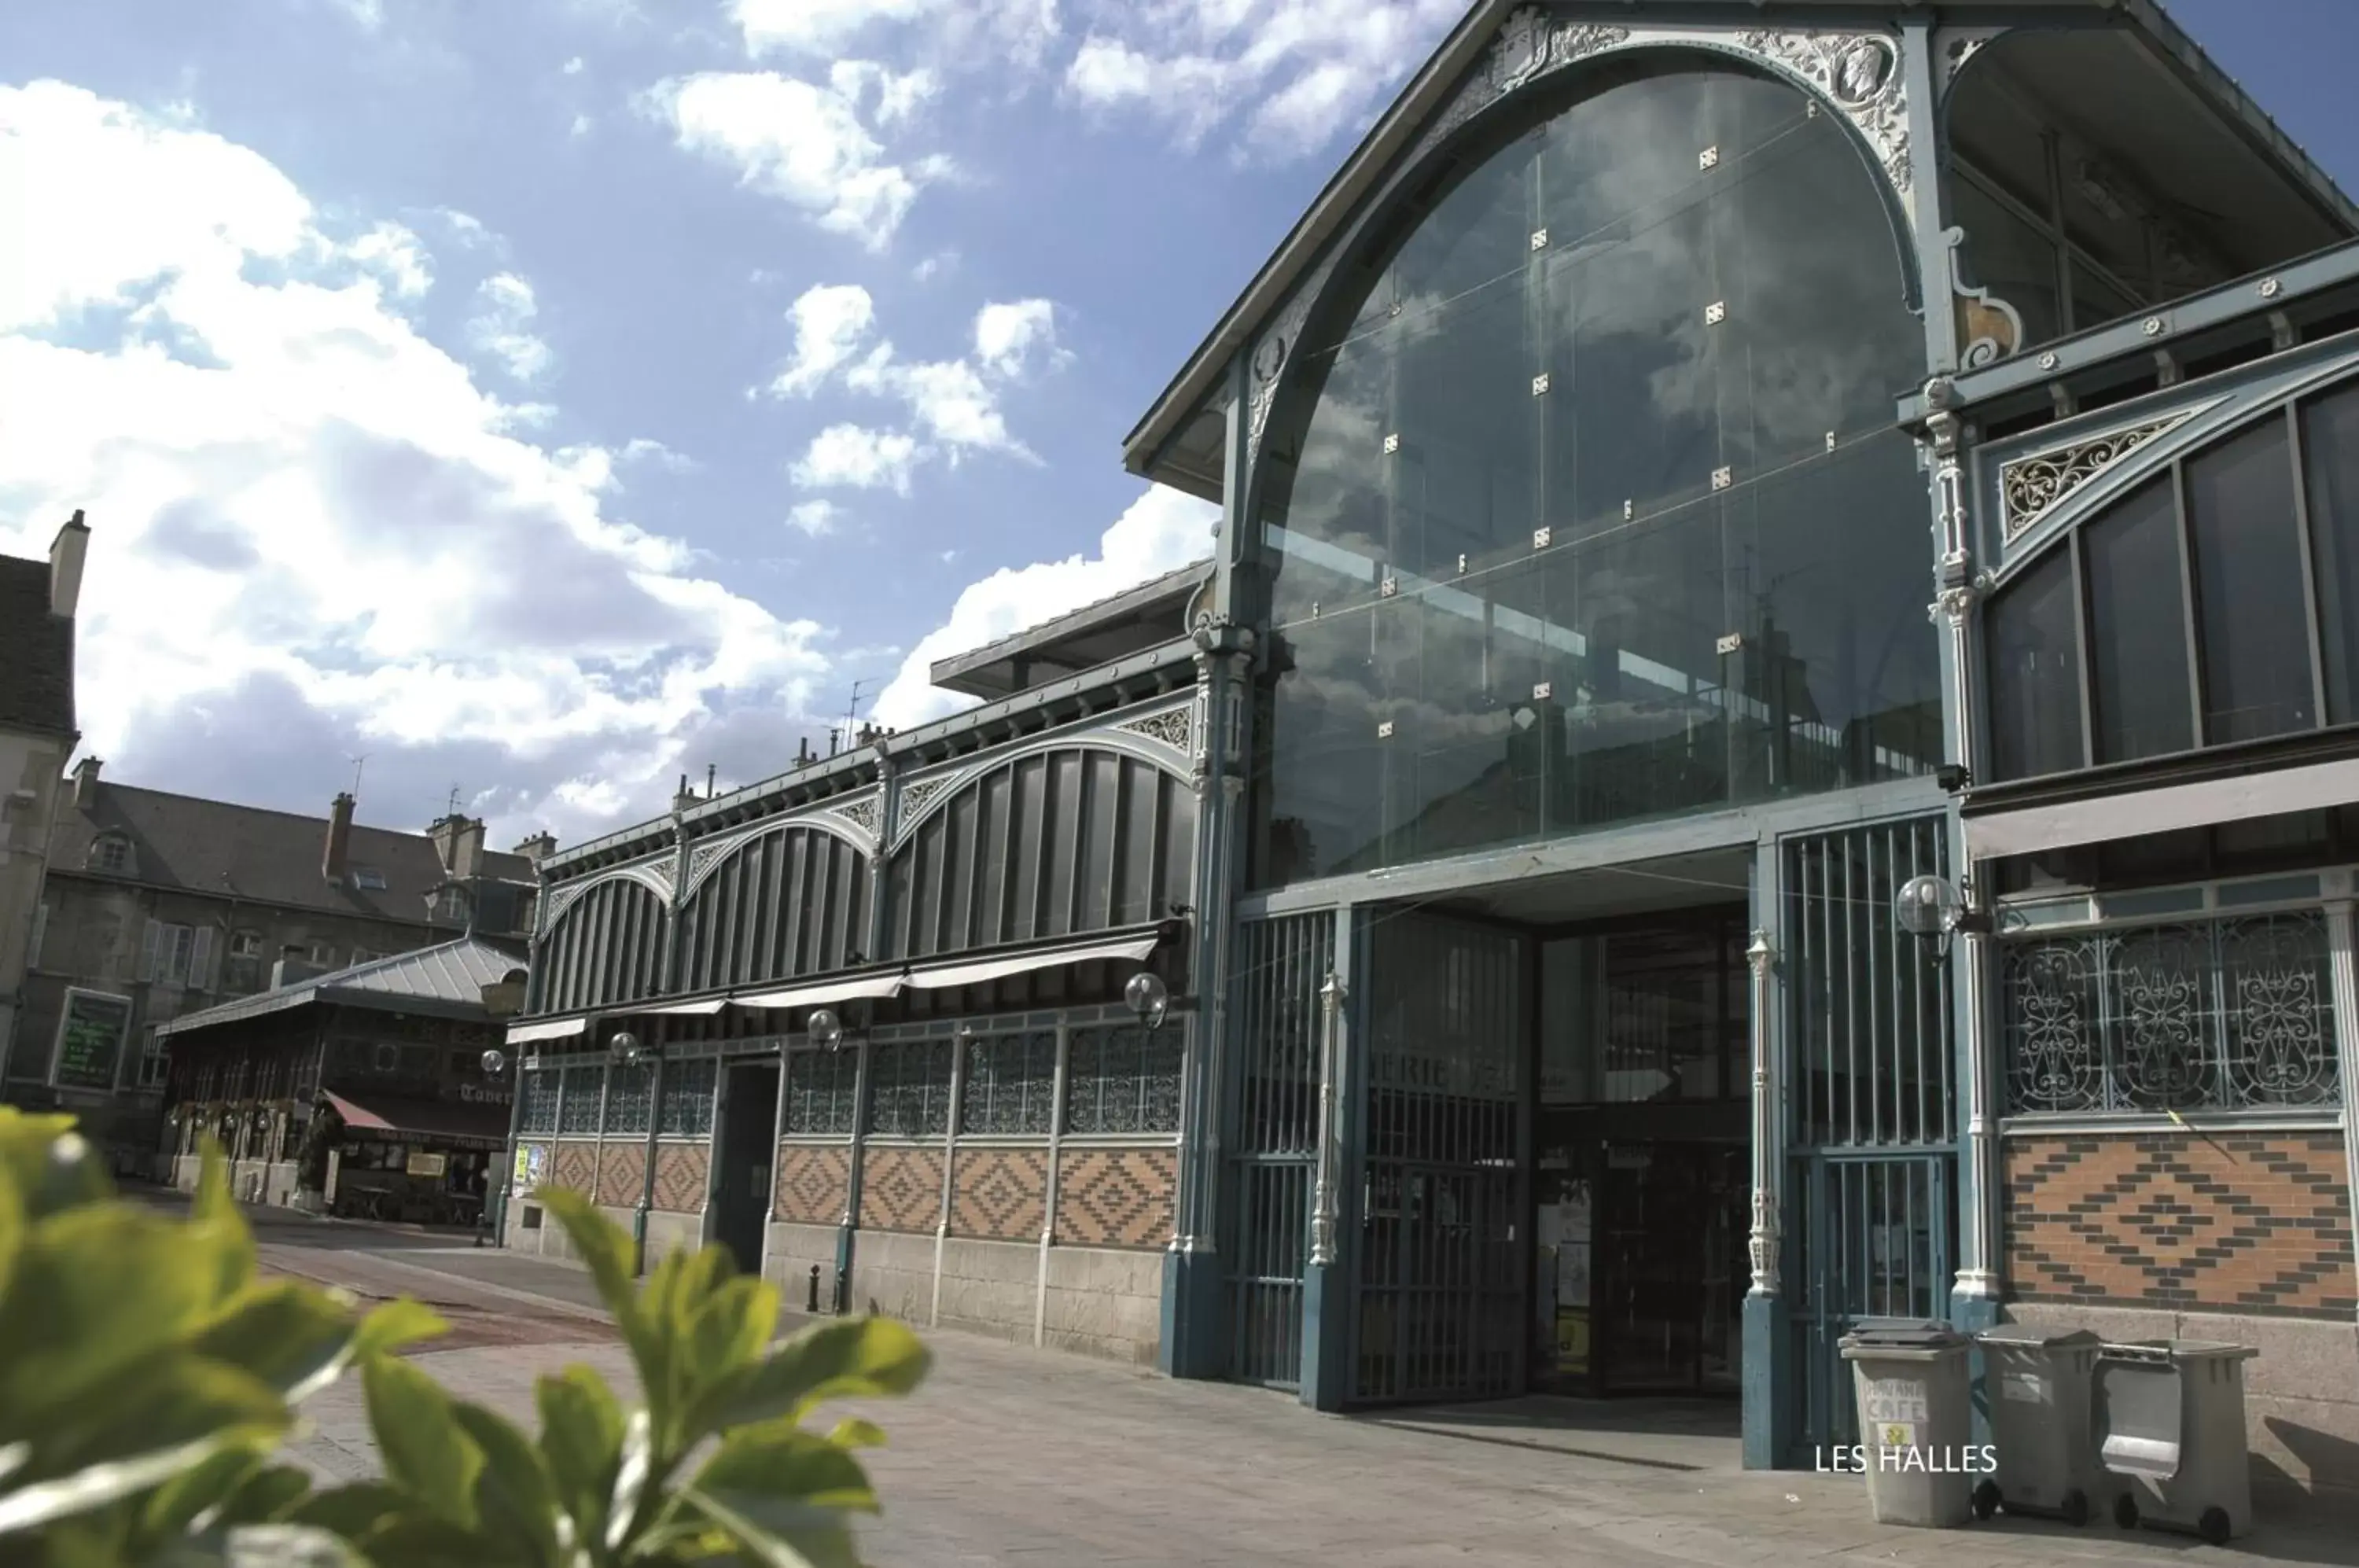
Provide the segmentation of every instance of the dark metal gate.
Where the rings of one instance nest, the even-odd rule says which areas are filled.
[[[1863,1317],[1946,1318],[1955,1257],[1957,1116],[1949,971],[1933,948],[1899,929],[1893,909],[1897,889],[1915,875],[1947,875],[1947,833],[1941,818],[1924,818],[1795,841],[1786,846],[1784,926],[1788,1012],[1786,1267],[1798,1352],[1799,1441],[1804,1446],[1856,1442],[1855,1414],[1839,1339]]]
[[[1234,1379],[1293,1389],[1299,1382],[1302,1348],[1302,1300],[1316,1154],[1323,985],[1333,962],[1335,915],[1323,913],[1247,923],[1239,931],[1234,989],[1238,1061],[1230,1081],[1220,1255],[1224,1258],[1231,1325],[1228,1374]]]
[[[1522,1391],[1526,1347],[1523,1257],[1516,1245],[1526,1192],[1527,1040],[1524,942],[1502,931],[1425,917],[1378,914],[1368,925],[1364,1066],[1364,1181],[1359,1190],[1353,1399],[1363,1403],[1504,1396]]]

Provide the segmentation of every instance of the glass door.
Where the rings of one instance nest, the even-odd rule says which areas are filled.
[[[1699,1305],[1703,1285],[1701,1173],[1691,1146],[1666,1143],[1608,1144],[1602,1192],[1604,1301],[1603,1304],[1603,1383],[1608,1392],[1679,1391],[1700,1387],[1702,1317]]]

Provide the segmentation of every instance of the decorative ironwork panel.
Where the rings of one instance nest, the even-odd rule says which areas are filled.
[[[966,1134],[1039,1134],[1051,1130],[1057,1048],[1053,1031],[1037,1031],[977,1040],[969,1044],[960,1111],[960,1131]]]
[[[945,1135],[949,1124],[954,1043],[949,1040],[920,1040],[873,1046],[872,1078],[867,1123],[868,1132],[891,1136],[927,1137]]]
[[[2014,1114],[2332,1107],[2341,1096],[2325,922],[2315,911],[2049,937],[2008,944],[2003,966],[2009,1112]]]
[[[653,1065],[645,1062],[635,1065],[617,1065],[609,1069],[603,1131],[608,1136],[643,1136],[648,1132],[653,1113]]]
[[[526,1137],[554,1135],[558,1129],[559,1100],[559,1073],[535,1071],[519,1073],[518,1092],[522,1097],[517,1122],[519,1135]]]
[[[786,1120],[782,1134],[804,1136],[848,1136],[855,1129],[858,1060],[857,1051],[807,1049],[792,1052],[788,1057]]]
[[[1951,1144],[1957,1130],[1949,969],[1925,943],[1899,928],[1894,903],[1899,888],[1918,875],[1948,875],[1945,830],[1939,819],[1926,818],[1815,837],[1790,844],[1786,864],[1785,981],[1788,1007],[1788,1108],[1796,1148],[1859,1149]]]
[[[1179,1130],[1184,1038],[1178,1029],[1149,1029],[1134,1025],[1075,1029],[1071,1041],[1065,1131],[1077,1134],[1172,1132]]]
[[[669,1062],[666,1067],[661,1093],[659,1134],[673,1137],[709,1137],[712,1128],[718,1063],[711,1058]]]
[[[594,1136],[599,1132],[603,1067],[597,1065],[574,1066],[563,1070],[558,1131],[565,1135]]]

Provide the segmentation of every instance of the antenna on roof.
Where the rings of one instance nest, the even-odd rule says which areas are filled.
[[[455,782],[451,788],[446,816],[454,818],[459,815],[462,797],[461,787]]]
[[[856,743],[855,737],[858,704],[863,689],[869,682],[864,678],[853,681],[846,722],[843,730],[843,747],[847,750],[852,749]]]
[[[356,801],[360,792],[362,775],[366,758],[366,754],[344,754],[346,758],[354,763],[354,772],[351,793]]]

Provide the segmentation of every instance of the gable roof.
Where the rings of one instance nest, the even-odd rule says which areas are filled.
[[[158,1037],[189,1032],[313,1004],[355,1007],[375,1010],[488,1020],[481,992],[525,965],[523,953],[514,946],[469,936],[454,942],[380,959],[173,1018],[157,1027]]]
[[[75,622],[72,617],[53,615],[50,610],[50,567],[48,561],[0,556],[0,729],[27,730],[67,735],[75,734],[74,673]]]
[[[91,846],[103,833],[120,833],[131,843],[132,861],[122,880],[273,906],[448,929],[458,922],[431,920],[429,901],[451,879],[429,836],[355,824],[350,829],[343,886],[330,886],[322,871],[329,820],[113,783],[101,779],[90,807],[80,805],[71,781],[61,789],[49,852],[49,875],[117,877],[88,868]],[[524,856],[488,851],[482,855],[482,877],[532,884],[537,873]],[[360,887],[363,870],[380,874],[383,888]]]
[[[1078,674],[1187,633],[1184,614],[1197,592],[1212,580],[1214,562],[1209,560],[1192,562],[985,645],[934,662],[929,675],[936,687],[987,699],[1003,697],[1053,680]]]
[[[1218,501],[1218,453],[1193,452],[1188,462],[1167,463],[1167,456],[1221,397],[1228,365],[1248,348],[1333,241],[1346,232],[1426,125],[1440,112],[1511,16],[1532,0],[1477,0],[1364,137],[1124,441],[1124,462],[1129,472]],[[1644,26],[1658,12],[1662,25],[1687,27],[1721,22],[1752,27],[1777,19],[1795,27],[1829,27],[1843,13],[1875,13],[1893,19],[1914,16],[1951,26],[1984,20],[1995,25],[2022,24],[2042,13],[2125,22],[2154,46],[2158,67],[2172,67],[2217,106],[2259,152],[2346,228],[2359,223],[2359,208],[2165,12],[2159,0],[1593,0],[1557,7],[1565,17],[1592,16],[1628,26]]]

